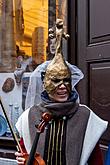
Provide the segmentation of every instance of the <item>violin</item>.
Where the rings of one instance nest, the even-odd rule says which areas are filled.
[[[34,141],[31,149],[30,154],[24,153],[23,152],[22,147],[21,147],[18,139],[15,133],[14,132],[13,128],[10,121],[9,120],[8,116],[1,100],[1,96],[0,99],[0,104],[2,108],[4,114],[8,124],[13,137],[16,144],[17,151],[23,154],[23,158],[24,157],[26,161],[25,165],[45,165],[45,163],[43,159],[42,158],[39,153],[36,153],[36,150],[40,134],[43,133],[46,126],[51,119],[52,117],[50,113],[48,112],[43,113],[41,119],[41,123],[40,121],[39,125],[35,125],[35,126],[37,129]]]
[[[33,144],[30,152],[29,158],[26,164],[27,165],[31,165],[34,163],[32,162],[36,160],[36,162],[37,164],[35,165],[45,165],[45,163],[43,159],[41,160],[40,161],[41,158],[39,154],[37,153],[36,152],[37,145],[39,138],[40,134],[43,133],[46,126],[51,119],[52,117],[50,113],[48,112],[46,112],[42,114],[42,119],[40,123],[38,124],[40,125],[35,125],[37,129],[37,130]],[[43,164],[38,164],[41,163]],[[37,157],[37,161],[36,159]]]

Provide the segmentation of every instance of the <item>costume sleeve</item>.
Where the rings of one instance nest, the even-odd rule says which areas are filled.
[[[97,143],[93,151],[92,152],[90,157],[88,161],[88,165],[104,165],[103,160],[102,152],[100,148],[98,143]]]

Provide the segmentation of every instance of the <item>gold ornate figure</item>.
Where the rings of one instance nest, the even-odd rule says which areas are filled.
[[[46,90],[49,94],[52,94],[56,88],[58,86],[63,83],[65,83],[68,88],[69,91],[71,91],[71,84],[69,80],[71,79],[71,75],[70,70],[67,65],[64,59],[62,52],[62,38],[64,37],[66,39],[70,36],[64,32],[63,23],[62,19],[57,19],[56,23],[55,30],[51,28],[49,32],[51,32],[49,36],[49,37],[53,38],[56,37],[56,50],[55,55],[51,62],[48,66],[46,70],[45,76],[44,79],[44,86]]]

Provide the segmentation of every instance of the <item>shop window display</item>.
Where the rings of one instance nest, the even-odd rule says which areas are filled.
[[[63,19],[65,31],[67,31],[67,0],[36,0],[38,1],[33,0],[29,1],[25,0],[12,0],[8,1],[0,0],[0,59],[0,95],[8,115],[10,121],[13,127],[15,132],[16,132],[14,127],[17,120],[20,115],[25,109],[25,102],[26,96],[29,80],[31,74],[39,64],[43,63],[45,60],[49,60],[53,58],[55,50],[55,38],[48,38],[49,29],[55,26],[56,18],[60,18]],[[1,107],[0,105],[0,124],[3,123],[2,128],[0,132],[0,138],[1,140],[0,147],[4,148],[6,140],[13,139],[9,127],[7,123]],[[67,58],[67,45],[66,41],[64,39],[64,47],[63,49],[66,53],[63,53],[66,55],[65,58]],[[10,146],[8,142],[6,143]]]

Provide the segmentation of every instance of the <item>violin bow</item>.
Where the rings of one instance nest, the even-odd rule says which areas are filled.
[[[0,99],[0,104],[2,109],[7,122],[11,132],[14,140],[16,144],[16,147],[18,151],[19,152],[23,153],[23,151],[21,147],[17,136],[14,131],[10,121],[7,114],[1,99],[1,96]]]

